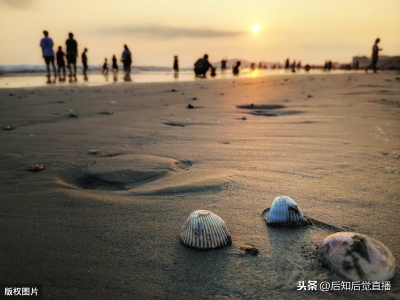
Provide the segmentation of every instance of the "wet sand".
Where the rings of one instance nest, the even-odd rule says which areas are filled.
[[[379,299],[400,299],[400,270],[391,280],[391,292],[297,291],[298,281],[346,281],[319,260],[314,248],[327,236],[337,231],[353,231],[368,235],[386,244],[400,264],[400,201],[400,75],[396,73],[359,74],[279,76],[171,83],[129,84],[101,87],[49,87],[0,90],[0,169],[0,254],[0,284],[42,284],[44,299]],[[198,209],[211,210],[224,220],[232,236],[232,245],[219,250],[203,251],[184,247],[179,240],[180,229],[191,212]],[[268,228],[261,214],[279,194],[289,196],[296,201],[305,215],[322,223],[298,228]],[[240,247],[250,243],[259,250],[258,256],[244,255]],[[31,172],[36,164],[44,164],[43,171]]]

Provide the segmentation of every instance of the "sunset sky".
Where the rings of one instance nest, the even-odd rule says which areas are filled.
[[[133,57],[133,65],[145,66],[171,66],[174,54],[179,56],[180,66],[192,66],[196,59],[207,52],[212,62],[221,60],[222,57],[244,59],[257,62],[261,61],[282,62],[287,58],[300,60],[304,63],[321,64],[327,59],[344,63],[350,62],[353,55],[369,55],[375,38],[380,37],[381,55],[400,55],[400,0],[245,0],[157,0],[70,0],[66,1],[34,0],[0,0],[0,65],[9,64],[43,64],[39,44],[43,30],[47,29],[56,46],[64,46],[69,32],[73,32],[78,43],[80,54],[87,46],[89,65],[101,65],[106,57],[110,60],[113,53],[120,57],[125,43],[130,47]],[[260,30],[257,34],[251,31],[254,24],[260,24]]]

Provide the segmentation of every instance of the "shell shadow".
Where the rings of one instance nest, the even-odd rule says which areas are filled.
[[[340,278],[332,272],[323,260],[320,254],[316,251],[319,244],[324,240],[319,238],[333,233],[346,230],[317,220],[309,217],[306,219],[312,223],[307,226],[287,226],[283,227],[275,226],[268,226],[265,219],[270,208],[266,208],[261,215],[265,224],[271,248],[271,267],[278,271],[282,277],[283,289],[293,289],[292,283],[302,281],[306,278],[312,280],[317,280],[317,278]]]
[[[174,282],[174,286],[176,286],[177,278],[173,278],[185,273],[185,280],[184,287],[189,285],[194,288],[194,292],[199,292],[203,293],[203,297],[210,299],[215,297],[215,295],[234,295],[238,297],[246,296],[241,291],[234,289],[226,284],[229,273],[229,266],[232,259],[234,259],[229,253],[233,245],[229,245],[219,249],[207,250],[196,249],[183,245],[179,238],[179,232],[178,230],[174,253],[172,259],[174,263],[179,267],[179,274],[170,273],[170,278],[169,282]]]
[[[307,278],[316,278],[318,275],[318,267],[317,262],[314,258],[315,254],[310,244],[311,236],[309,226],[291,227],[292,228],[282,227],[274,227],[266,226],[271,250],[271,266],[279,275],[283,286],[280,288],[287,289],[293,289],[293,284],[306,279]]]

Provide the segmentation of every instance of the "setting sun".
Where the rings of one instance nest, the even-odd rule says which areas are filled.
[[[252,31],[255,33],[259,32],[260,28],[260,25],[259,24],[255,24],[254,26],[253,24]]]

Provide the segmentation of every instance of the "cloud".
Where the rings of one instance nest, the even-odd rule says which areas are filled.
[[[231,37],[238,36],[244,34],[244,32],[232,31],[226,31],[216,30],[204,28],[205,29],[187,28],[172,27],[156,26],[149,26],[147,27],[130,27],[110,28],[106,28],[101,30],[103,33],[123,35],[145,35],[168,39],[175,38],[212,38]]]
[[[21,9],[27,9],[31,7],[34,2],[36,2],[36,0],[0,0],[0,3],[5,3],[5,4],[14,8]]]

